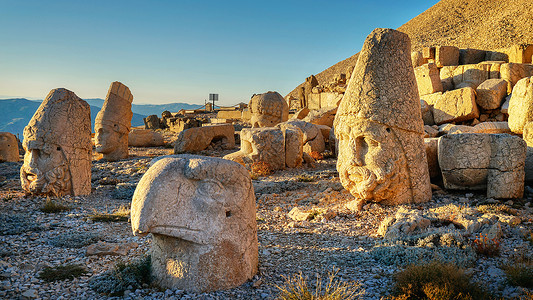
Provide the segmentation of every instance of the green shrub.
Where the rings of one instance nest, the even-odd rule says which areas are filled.
[[[395,284],[393,290],[393,295],[388,299],[429,299],[433,300],[458,299],[490,299],[490,295],[485,292],[476,284],[470,281],[470,277],[464,274],[464,272],[453,264],[444,264],[436,262],[432,262],[427,264],[412,265],[395,275]]]
[[[508,281],[511,284],[515,286],[519,286],[531,289],[533,288],[533,266],[529,263],[520,263],[518,264],[511,264],[503,267]]]
[[[46,201],[44,203],[40,208],[41,211],[45,213],[57,213],[70,210],[71,208],[68,206],[58,202],[56,202],[48,197]]]
[[[336,272],[330,272],[326,281],[324,282],[318,274],[317,276],[315,288],[311,288],[308,283],[306,276],[305,278],[301,272],[288,278],[283,286],[276,286],[281,291],[277,299],[284,300],[350,300],[361,299],[365,292],[360,283],[356,282],[346,282],[341,280],[336,277]]]
[[[65,265],[61,265],[53,267],[46,267],[39,273],[38,277],[44,281],[51,282],[63,280],[72,279],[79,277],[87,273],[87,270],[83,266],[76,264],[67,264]]]
[[[489,257],[491,257],[499,255],[500,249],[500,244],[499,240],[495,238],[491,239],[489,239],[486,235],[480,234],[473,242],[476,253]]]
[[[149,255],[147,255],[138,260],[128,263],[121,262],[117,263],[113,269],[100,275],[92,277],[89,281],[89,287],[99,293],[107,294],[113,296],[121,296],[129,288],[135,289],[142,288],[143,284],[151,284],[151,260]]]

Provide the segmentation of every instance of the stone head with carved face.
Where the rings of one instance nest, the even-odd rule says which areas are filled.
[[[52,90],[40,106],[24,130],[23,147],[25,151],[24,162],[20,172],[21,183],[22,187],[26,192],[34,194],[47,194],[56,196],[69,195],[88,195],[91,191],[91,140],[90,108],[87,103],[68,90],[60,88]]]
[[[95,120],[95,141],[96,151],[103,154],[104,159],[111,161],[128,158],[128,135],[130,130],[132,114],[131,105],[133,97],[128,87],[119,82],[113,82],[110,87],[102,108],[99,112]]]
[[[162,158],[153,164],[140,181],[133,197],[131,210],[132,228],[134,235],[153,234],[152,261],[153,274],[159,284],[164,287],[184,289],[188,291],[202,292],[233,287],[241,284],[253,276],[257,271],[257,233],[255,217],[255,199],[250,177],[245,168],[237,163],[223,159],[190,155],[176,155]]]
[[[19,149],[18,142],[16,136],[11,133],[7,132],[0,132],[0,162],[4,161],[11,162],[19,162]]]
[[[338,157],[337,166],[341,183],[362,203],[370,200],[384,204],[398,204],[430,201],[431,193],[425,148],[422,136],[423,128],[417,87],[410,59],[410,41],[408,35],[391,29],[375,29],[367,38],[335,118],[334,125],[335,134],[338,141]]]
[[[251,99],[249,105],[251,116],[250,121],[252,125],[252,128],[265,127],[272,127],[280,123],[288,120],[289,108],[287,102],[278,92],[270,92],[254,95]]]

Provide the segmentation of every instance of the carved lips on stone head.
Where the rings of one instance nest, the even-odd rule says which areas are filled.
[[[132,200],[131,221],[133,234],[142,236],[152,232],[154,237],[152,247],[152,271],[156,283],[165,288],[179,288],[187,291],[202,292],[235,287],[250,279],[257,271],[258,256],[257,231],[255,216],[255,198],[253,188],[249,174],[243,166],[232,161],[216,158],[191,155],[173,155],[158,159],[149,169],[139,182]]]
[[[49,194],[57,196],[68,195],[89,195],[91,190],[91,148],[90,109],[88,104],[70,91],[65,89],[53,89],[42,103],[24,130],[24,137],[23,146],[25,150],[24,163],[20,171],[21,186],[26,192],[36,194]]]
[[[417,86],[410,56],[410,41],[407,35],[395,30],[377,28],[367,37],[345,93],[337,111],[334,122],[335,134],[338,141],[338,156],[337,167],[341,183],[362,203],[370,200],[389,205],[424,202],[431,200],[431,192],[427,162],[423,138],[423,124]]]

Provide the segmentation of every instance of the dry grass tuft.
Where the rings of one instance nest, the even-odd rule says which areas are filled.
[[[533,260],[527,259],[520,262],[514,262],[509,264],[502,267],[505,272],[508,281],[511,285],[524,287],[529,289],[533,289]]]
[[[284,300],[350,300],[361,299],[365,292],[360,283],[356,282],[346,282],[341,280],[336,277],[337,272],[330,272],[325,284],[319,274],[317,275],[316,284],[316,288],[312,289],[307,282],[307,278],[301,273],[296,274],[289,278],[285,277],[286,281],[283,286],[276,286],[281,291],[277,299]]]
[[[255,162],[251,165],[251,173],[253,179],[257,179],[253,177],[254,175],[258,177],[261,176],[265,176],[269,175],[273,173],[273,170],[270,164],[266,162],[261,161]]]
[[[96,222],[127,222],[129,218],[130,214],[130,210],[127,206],[122,206],[110,213],[106,212],[99,212],[95,211],[94,214],[89,215],[88,217],[92,220]]]
[[[40,208],[40,212],[41,211],[45,213],[57,213],[70,210],[71,208],[68,206],[64,204],[55,201],[48,197],[44,203]]]
[[[69,279],[73,279],[81,276],[87,273],[87,270],[83,266],[76,264],[68,264],[66,265],[61,265],[53,267],[46,267],[39,273],[38,277],[44,281],[51,282]]]
[[[453,264],[444,264],[436,262],[432,262],[427,264],[413,265],[396,274],[395,279],[395,283],[393,295],[388,298],[397,300],[402,299],[430,299],[434,300],[457,299],[490,299],[490,295],[483,291],[479,285],[471,282],[469,276],[465,275],[463,271]]]

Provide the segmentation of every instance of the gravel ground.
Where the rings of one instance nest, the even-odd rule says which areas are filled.
[[[403,268],[406,263],[415,263],[418,259],[440,253],[450,259],[449,249],[456,251],[457,261],[463,262],[467,273],[499,296],[510,300],[525,294],[525,289],[511,286],[506,282],[502,264],[512,263],[521,257],[533,257],[533,247],[526,238],[533,229],[532,194],[527,192],[524,199],[502,203],[485,197],[483,193],[464,193],[435,190],[432,201],[424,205],[390,207],[367,203],[360,212],[351,210],[353,198],[340,184],[334,159],[319,161],[313,168],[306,167],[281,171],[253,181],[256,193],[259,247],[259,274],[251,281],[231,290],[202,294],[189,294],[180,290],[159,290],[153,286],[133,287],[125,292],[124,299],[274,299],[278,293],[277,286],[282,285],[287,277],[301,272],[313,282],[317,273],[326,278],[328,272],[337,271],[338,278],[360,282],[365,290],[365,299],[379,299],[389,293],[392,285],[392,275]],[[114,268],[117,261],[130,262],[140,259],[150,250],[151,236],[140,238],[132,235],[130,225],[127,221],[109,223],[92,221],[89,217],[97,212],[111,212],[121,207],[128,207],[136,185],[148,168],[151,157],[173,153],[171,148],[130,148],[130,159],[114,162],[93,161],[92,174],[93,193],[86,197],[65,197],[59,201],[69,206],[71,210],[58,213],[46,213],[39,211],[46,198],[25,196],[21,190],[18,173],[21,163],[0,163],[0,299],[107,299],[116,298],[97,293],[89,287],[90,279]],[[494,258],[477,256],[468,246],[476,235],[495,226],[501,229],[501,254]],[[397,216],[403,213],[429,219],[432,224],[427,228],[416,229],[385,239],[381,236],[380,224],[394,216],[397,223],[403,220]],[[46,267],[68,263],[85,265],[89,273],[77,278],[49,283],[38,278],[38,274]],[[98,241],[136,245],[123,256],[87,256],[87,248]],[[461,239],[463,246],[445,247],[434,243],[435,236],[443,242],[443,233],[453,234]],[[512,214],[499,212],[491,213],[481,212],[481,204],[505,205]],[[222,156],[232,151],[209,151],[203,155]]]

